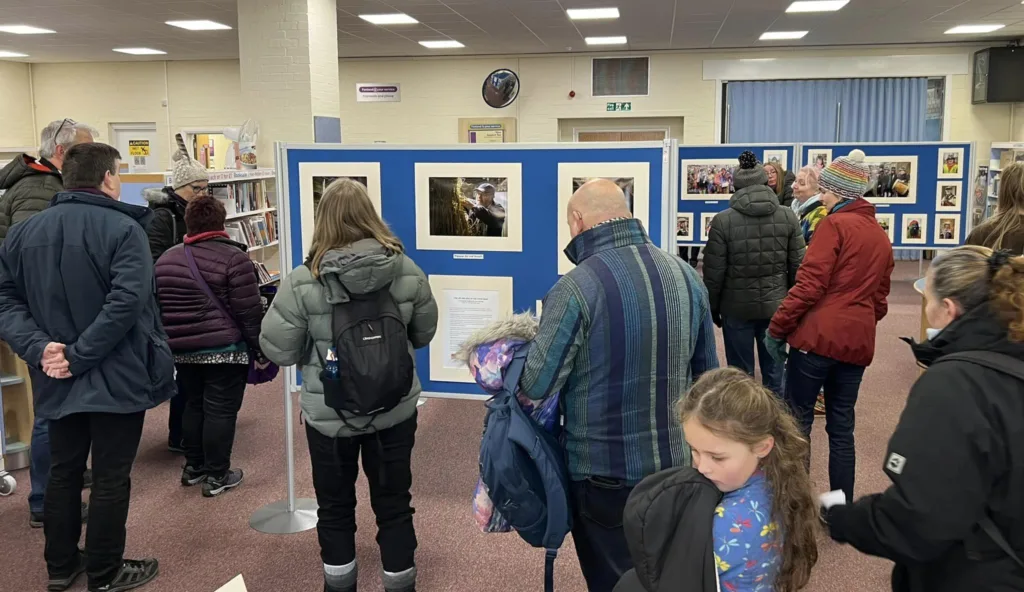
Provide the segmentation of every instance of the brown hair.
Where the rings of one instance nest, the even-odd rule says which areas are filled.
[[[62,168],[63,185],[68,189],[97,189],[103,185],[107,172],[116,177],[119,173],[117,163],[121,158],[117,149],[104,143],[90,142],[75,145],[67,151]]]
[[[1004,169],[1001,175],[997,206],[997,210],[994,216],[982,225],[985,229],[985,236],[991,237],[988,246],[997,250],[1003,248],[1005,240],[1024,230],[1024,163],[1014,163]]]
[[[314,278],[319,277],[319,266],[324,256],[328,251],[345,247],[364,239],[374,239],[386,249],[394,253],[404,253],[403,245],[377,213],[363,184],[348,178],[339,178],[331,183],[324,191],[318,205],[317,214],[310,253],[310,269]]]
[[[1024,342],[1024,256],[1010,257],[998,268],[992,268],[993,249],[972,245],[953,249],[934,261],[929,272],[929,288],[937,298],[954,300],[963,314],[987,303],[991,304],[993,310],[1008,327],[1008,338],[1015,343]]]
[[[778,197],[782,197],[785,192],[785,170],[779,165],[773,162],[769,162],[762,165],[766,168],[771,167],[776,171],[776,186],[774,189]]]
[[[772,520],[781,528],[778,535],[782,541],[782,563],[774,588],[780,592],[794,592],[806,586],[818,557],[816,538],[819,528],[818,510],[806,464],[811,448],[795,420],[778,397],[740,370],[733,367],[706,372],[679,403],[679,413],[682,423],[692,418],[714,434],[752,447],[771,436],[774,440],[772,451],[760,462],[772,494]]]
[[[225,230],[226,208],[220,200],[209,195],[202,195],[190,201],[186,207],[184,217],[187,233],[192,236],[207,232]]]

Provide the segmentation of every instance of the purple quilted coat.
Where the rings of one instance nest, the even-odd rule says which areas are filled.
[[[156,262],[157,293],[163,323],[171,349],[175,354],[228,346],[244,341],[252,351],[258,351],[260,327],[263,315],[256,272],[244,246],[231,240],[222,232],[211,232],[185,238],[185,242],[167,250]],[[187,244],[191,250],[198,269],[213,292],[232,314],[234,321],[228,318],[211,302],[202,289],[192,277],[184,249]]]

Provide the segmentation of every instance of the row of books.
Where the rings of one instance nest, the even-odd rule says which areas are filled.
[[[232,239],[252,247],[265,246],[278,242],[278,226],[277,211],[265,212],[262,216],[255,216],[229,222],[224,226]]]
[[[267,267],[264,263],[258,261],[254,261],[255,266],[259,280],[261,286],[266,285],[279,280],[280,278],[280,272],[274,271],[269,271]]]
[[[261,181],[249,181],[222,185],[218,184],[210,184],[211,194],[224,202],[228,216],[266,209],[272,207],[267,194],[265,183]]]

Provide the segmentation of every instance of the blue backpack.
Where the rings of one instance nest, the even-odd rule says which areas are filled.
[[[513,529],[530,545],[546,549],[545,592],[552,592],[554,584],[554,564],[557,552],[572,527],[572,516],[569,504],[569,478],[562,448],[556,437],[534,421],[521,408],[515,395],[530,347],[529,343],[519,348],[504,372],[502,390],[488,401],[480,452],[480,473],[495,510],[507,519]]]

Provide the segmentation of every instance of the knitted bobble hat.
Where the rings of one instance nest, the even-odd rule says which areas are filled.
[[[178,189],[197,181],[208,181],[209,177],[206,169],[198,162],[191,158],[180,134],[175,134],[179,149],[172,157],[173,162],[172,167],[172,185],[173,189]]]
[[[853,200],[863,197],[869,186],[869,170],[865,162],[865,153],[858,149],[852,151],[848,156],[835,159],[820,173],[819,186],[823,193],[830,192],[844,200]]]
[[[739,168],[735,171],[734,178],[734,185],[737,190],[752,186],[761,185],[767,186],[768,180],[768,175],[764,168],[759,162],[755,154],[750,151],[744,151],[739,157]]]

